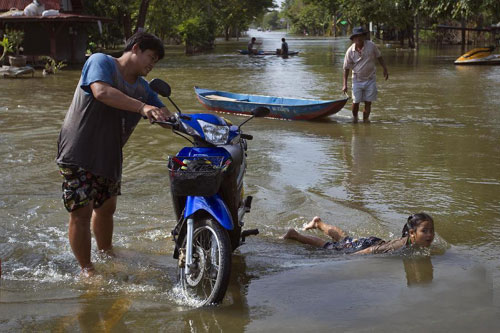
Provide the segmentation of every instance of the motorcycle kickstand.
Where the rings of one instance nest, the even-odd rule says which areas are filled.
[[[241,232],[241,244],[244,244],[245,242],[246,237],[254,235],[258,235],[259,234],[259,230],[257,229],[249,229]]]

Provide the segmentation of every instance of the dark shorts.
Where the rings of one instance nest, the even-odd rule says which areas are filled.
[[[359,251],[378,244],[384,240],[376,237],[373,237],[354,239],[348,236],[342,240],[338,242],[326,242],[323,248],[330,249],[347,253],[351,253]]]
[[[104,177],[94,175],[80,167],[76,166],[60,165],[59,166],[60,173],[64,179],[62,186],[63,195],[62,196],[65,208],[69,213],[79,208],[87,206],[93,199],[94,202],[94,208],[99,208],[109,197],[120,195],[121,184],[120,180],[116,181],[108,179]]]

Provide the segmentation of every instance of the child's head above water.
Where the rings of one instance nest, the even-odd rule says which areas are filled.
[[[434,222],[431,216],[425,213],[420,213],[409,216],[407,222],[404,227],[402,233],[402,237],[409,236],[410,243],[418,246],[425,247],[429,247],[434,239]]]

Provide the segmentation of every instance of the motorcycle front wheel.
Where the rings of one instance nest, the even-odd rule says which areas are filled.
[[[228,286],[231,267],[231,248],[228,234],[224,228],[211,217],[195,218],[193,234],[193,264],[188,275],[185,274],[185,259],[183,255],[179,257],[179,265],[178,276],[181,287],[185,297],[195,302],[200,306],[220,303],[223,299]],[[186,249],[186,237],[183,238],[182,248]]]

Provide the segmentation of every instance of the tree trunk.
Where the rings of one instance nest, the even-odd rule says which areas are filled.
[[[419,14],[418,11],[414,18],[415,22],[415,46],[418,51],[419,45],[419,32],[420,28],[419,23]]]
[[[137,23],[135,31],[136,32],[142,29],[143,31],[145,25],[146,17],[150,1],[151,0],[141,0],[141,4],[139,10],[138,18],[137,19]]]
[[[124,12],[120,10],[119,11],[119,16],[121,20],[121,22],[123,26],[123,32],[126,40],[130,38],[132,34],[131,18],[130,13]]]
[[[409,48],[414,49],[415,47],[415,41],[413,33],[413,28],[409,28],[412,30],[408,30],[408,44]]]
[[[335,13],[332,18],[332,27],[333,37],[337,37],[337,31],[336,27],[337,17],[336,13]]]
[[[466,37],[466,32],[465,28],[466,26],[466,22],[465,17],[462,18],[461,27],[462,27],[461,34],[461,45],[462,53],[466,52],[465,51]]]

